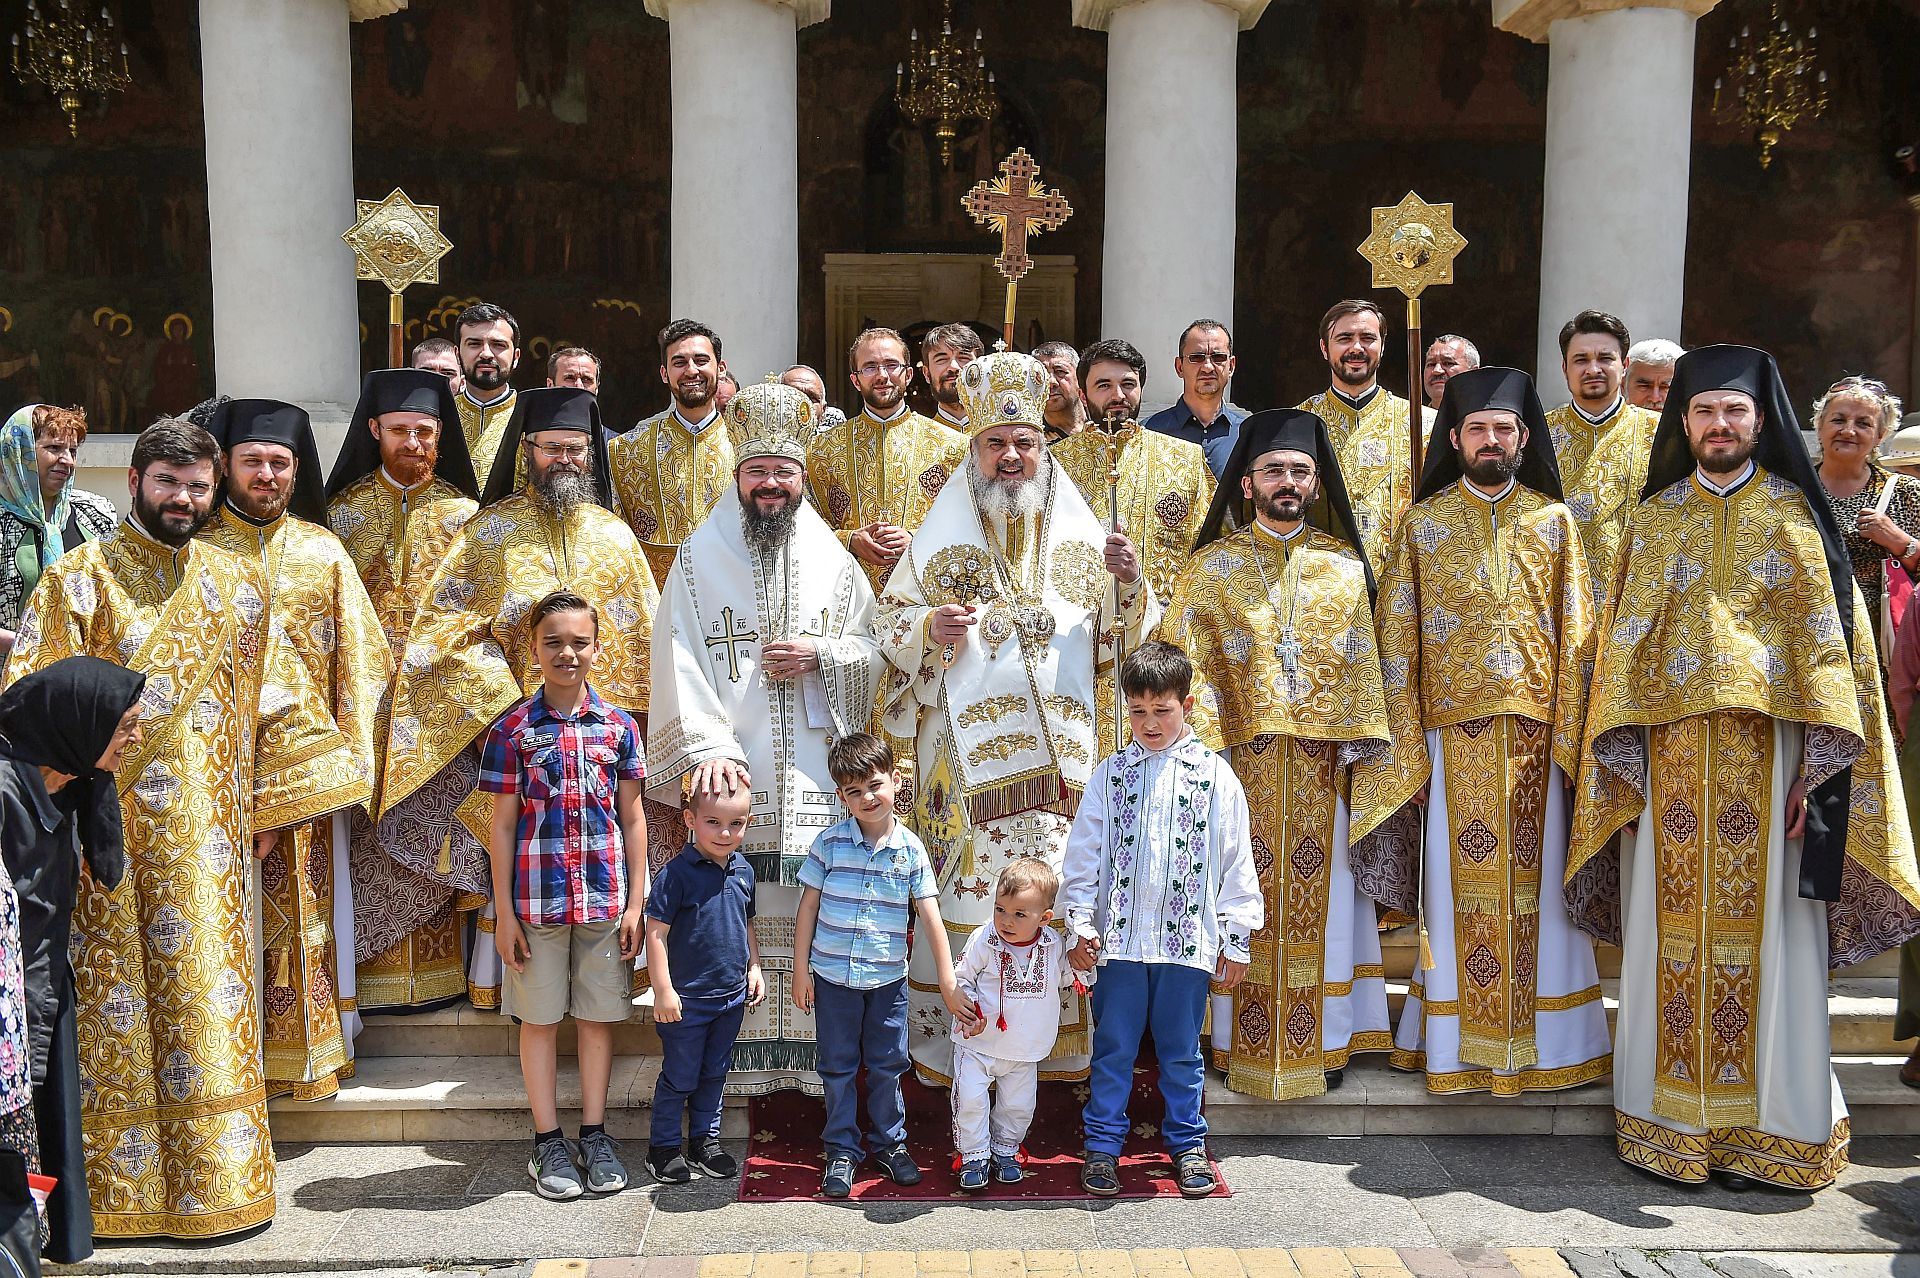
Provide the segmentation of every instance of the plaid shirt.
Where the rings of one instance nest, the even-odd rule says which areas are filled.
[[[637,723],[626,713],[606,704],[589,686],[578,710],[570,717],[551,711],[541,690],[515,707],[489,732],[483,747],[478,786],[487,793],[518,794],[521,800],[514,874],[514,906],[521,923],[543,926],[596,923],[619,917],[627,901],[625,851],[616,806],[618,781],[643,779],[644,761]]]

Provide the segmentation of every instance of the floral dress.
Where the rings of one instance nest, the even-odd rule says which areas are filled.
[[[39,1171],[38,1146],[32,1101],[31,1058],[28,1043],[26,995],[19,925],[19,903],[12,884],[0,877],[0,1147],[24,1153],[30,1171]]]

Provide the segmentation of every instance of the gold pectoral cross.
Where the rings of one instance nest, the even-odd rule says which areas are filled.
[[[758,630],[736,630],[737,619],[733,607],[723,607],[721,624],[713,626],[714,634],[704,641],[709,651],[719,647],[725,648],[730,683],[737,683],[740,679],[740,645],[758,641],[759,635]]]

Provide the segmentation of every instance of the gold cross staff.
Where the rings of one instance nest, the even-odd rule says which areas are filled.
[[[356,223],[341,235],[356,256],[356,279],[382,281],[390,291],[389,324],[389,367],[405,367],[403,290],[413,282],[439,283],[439,262],[454,247],[440,230],[440,207],[416,204],[398,187],[382,200],[356,200]]]
[[[1070,203],[1058,189],[1046,189],[1038,183],[1038,163],[1021,147],[1001,162],[999,178],[978,183],[962,199],[963,208],[979,223],[987,225],[1001,234],[1002,250],[994,263],[1008,282],[1002,336],[1009,348],[1013,346],[1017,284],[1033,265],[1027,250],[1028,236],[1059,228],[1073,215]]]
[[[1417,492],[1423,467],[1424,434],[1422,412],[1423,400],[1420,294],[1431,285],[1453,283],[1453,261],[1468,242],[1453,226],[1453,204],[1429,204],[1411,191],[1394,207],[1372,209],[1372,232],[1357,250],[1372,266],[1372,288],[1397,287],[1407,298],[1409,381],[1409,427],[1412,467],[1412,489]]]

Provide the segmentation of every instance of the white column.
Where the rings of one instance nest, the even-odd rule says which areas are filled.
[[[321,422],[344,421],[357,395],[360,357],[354,257],[340,237],[354,219],[348,0],[201,0],[199,11],[207,162],[216,377],[220,392],[235,397],[270,397],[301,403]]]
[[[673,157],[670,232],[671,315],[704,321],[721,336],[725,360],[743,385],[791,365],[797,354],[799,262],[797,152],[797,29],[826,18],[830,0],[646,0],[647,11],[670,22]]]
[[[1692,129],[1695,24],[1715,0],[1685,0],[1675,7],[1614,8],[1615,0],[1494,0],[1495,25],[1550,44],[1537,369],[1547,399],[1563,384],[1557,332],[1572,315],[1589,308],[1611,312],[1624,321],[1635,340],[1657,336],[1680,339]]]
[[[1143,409],[1170,404],[1180,389],[1171,372],[1180,333],[1191,320],[1204,317],[1233,325],[1237,182],[1237,35],[1257,22],[1268,0],[1073,0],[1073,23],[1109,33],[1105,220],[1102,265],[1101,338],[1124,338],[1138,347],[1149,361],[1150,374]]]

